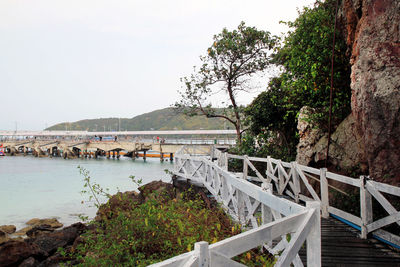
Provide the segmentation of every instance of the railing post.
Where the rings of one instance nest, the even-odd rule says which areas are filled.
[[[209,246],[208,242],[202,241],[200,242],[196,242],[194,246],[195,253],[198,257],[198,267],[209,267],[210,265],[210,261]]]
[[[226,152],[224,152],[224,164],[223,169],[227,171],[228,171],[228,153]]]
[[[279,190],[277,191],[283,193],[284,179],[284,177],[282,173],[281,168],[280,169],[278,165],[277,168],[278,166],[278,184]],[[278,164],[281,164],[281,160],[279,160]]]
[[[367,237],[368,231],[366,226],[373,221],[372,200],[371,194],[370,194],[365,186],[367,180],[367,176],[360,176],[360,201],[361,225],[361,238],[366,239]]]
[[[243,176],[242,176],[244,180],[247,180],[248,170],[248,162],[247,164],[248,156],[246,155],[244,155],[243,162]]]
[[[236,189],[237,200],[238,216],[240,222],[243,226],[245,223],[245,206],[244,197],[244,193],[242,192],[238,189]],[[243,176],[242,179],[245,179]],[[245,158],[244,161],[245,163]]]
[[[328,182],[326,176],[327,168],[321,168],[320,171],[320,179],[321,199],[321,206],[322,216],[323,218],[327,218],[329,217],[329,213],[328,209],[329,205],[329,197]]]
[[[273,215],[270,207],[267,206],[261,203],[261,214],[262,224],[265,224],[273,221]],[[262,183],[261,188],[267,192],[272,194],[272,184],[270,183]],[[269,241],[267,244],[267,245],[270,249],[272,246],[272,241]]]
[[[300,185],[299,176],[296,169],[295,165],[298,164],[295,162],[291,162],[291,166],[292,176],[294,188],[295,202],[298,203],[299,201]]]
[[[263,204],[261,204],[262,210],[261,208],[262,214],[262,224],[265,224],[273,221],[271,220],[273,219],[271,209],[267,206]],[[271,194],[272,194],[272,184],[270,183],[262,183],[262,189]]]
[[[309,233],[306,240],[307,246],[307,266],[317,266],[315,267],[321,266],[321,228],[320,207],[320,203],[317,201],[306,201],[306,207],[311,209],[315,209],[313,219],[313,220],[309,221],[313,224]]]

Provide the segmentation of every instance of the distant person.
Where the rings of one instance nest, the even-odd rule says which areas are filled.
[[[102,141],[102,136],[99,136],[99,140]]]
[[[115,143],[117,140],[117,136],[114,137]]]

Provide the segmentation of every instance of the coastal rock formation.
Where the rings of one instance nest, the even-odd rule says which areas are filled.
[[[376,180],[399,185],[400,181],[400,59],[400,0],[344,0],[341,13],[345,22],[345,29],[347,36],[347,43],[351,52],[352,71],[351,76],[352,100],[352,113],[355,119],[355,128],[360,136],[365,151],[371,177]]]
[[[368,166],[365,160],[365,156],[363,148],[362,140],[355,129],[355,120],[351,113],[337,128],[335,132],[331,136],[330,153],[329,151],[330,163],[336,167],[346,171],[348,173],[351,171],[355,171],[358,173],[366,173],[368,170]],[[312,149],[313,157],[313,161],[317,163],[320,162],[325,161],[326,157],[327,139],[328,141],[327,135],[324,135]]]
[[[12,225],[4,225],[0,226],[0,231],[2,231],[7,234],[11,234],[15,232],[16,230],[16,226]]]
[[[28,225],[28,226],[21,229],[16,232],[15,232],[14,236],[24,236],[26,235],[31,236],[36,235],[41,231],[49,232],[54,231],[54,230],[63,226],[57,219],[52,218],[46,219],[42,219],[34,218],[25,223]]]
[[[4,243],[10,240],[10,239],[7,234],[8,233],[3,232],[5,231],[0,230],[0,244]]]
[[[58,247],[65,247],[73,244],[76,238],[84,232],[87,228],[83,223],[77,223],[60,230],[49,233],[43,233],[35,238],[29,238],[25,240],[18,240],[20,241],[13,240],[0,244],[0,266],[49,266],[52,264],[66,260],[56,253]]]
[[[63,224],[58,221],[58,220],[54,218],[44,219],[42,219],[34,218],[25,223],[28,225],[33,226],[47,225],[52,228],[55,229],[62,227],[63,227]]]
[[[323,134],[322,130],[315,127],[308,119],[311,114],[315,112],[312,108],[305,106],[300,109],[297,128],[299,132],[299,143],[297,146],[297,152],[296,161],[301,164],[306,165],[313,161],[314,155],[315,154],[314,147]]]
[[[50,255],[56,251],[58,247],[63,247],[68,244],[72,244],[75,240],[86,228],[85,224],[80,223],[76,223],[61,230],[52,232],[51,233],[39,235],[37,238],[29,239],[26,240],[27,243],[35,245],[41,249],[41,250]]]
[[[348,173],[355,171],[358,173],[366,173],[368,170],[368,165],[366,161],[362,142],[362,138],[358,135],[358,131],[355,130],[355,119],[351,113],[344,121],[339,124],[335,131],[331,136],[331,141],[329,155],[329,165],[333,165],[336,169],[340,169]],[[313,110],[304,106],[301,110],[298,121],[298,128],[300,136],[300,140],[297,149],[297,154],[296,161],[301,164],[306,165],[323,166],[326,158],[326,154],[328,135],[323,133],[307,121],[307,115]]]
[[[33,245],[23,241],[10,241],[0,245],[0,266],[15,266],[22,262],[29,257],[42,258],[46,256],[36,245]]]

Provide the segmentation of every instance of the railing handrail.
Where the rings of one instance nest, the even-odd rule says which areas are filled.
[[[243,176],[248,176],[246,174],[248,166],[258,175],[252,178],[259,181],[267,180],[272,182],[278,190],[280,194],[286,193],[296,201],[303,200],[310,200],[310,198],[301,193],[299,183],[302,182],[313,200],[320,202],[323,217],[328,218],[330,213],[343,219],[361,231],[361,237],[366,239],[368,234],[372,232],[374,236],[394,247],[400,249],[400,236],[388,232],[382,228],[393,223],[400,225],[400,214],[382,193],[391,194],[389,195],[400,197],[400,187],[395,186],[375,181],[368,176],[361,176],[357,179],[351,177],[330,172],[323,168],[319,169],[299,164],[295,162],[290,163],[269,157],[265,158],[252,157],[229,154],[224,155],[229,158],[243,160],[244,164],[243,170]],[[360,216],[355,215],[331,206],[329,203],[329,193],[328,189],[331,188],[342,193],[346,192],[329,184],[327,180],[332,180],[359,188],[360,192]],[[372,196],[380,204],[389,215],[378,220],[373,221],[373,215]],[[264,177],[257,171],[251,161],[267,163],[268,168]],[[309,179],[317,180],[320,184],[320,195],[317,194],[314,189],[309,183]],[[288,185],[293,192],[287,190]],[[318,175],[319,179],[313,176]]]
[[[228,265],[244,266],[229,259],[255,247],[262,245],[275,255],[280,255],[279,251],[283,250],[277,261],[276,266],[287,266],[292,263],[296,266],[303,266],[299,257],[298,252],[305,240],[307,239],[307,264],[311,266],[321,266],[321,252],[319,203],[313,202],[307,202],[307,207],[277,196],[272,193],[270,184],[265,183],[260,187],[244,179],[239,179],[227,170],[227,154],[214,150],[209,151],[211,156],[193,156],[182,153],[191,150],[187,148],[175,153],[174,174],[185,179],[189,179],[206,187],[231,217],[245,225],[251,225],[253,229],[243,233],[208,246],[206,242],[199,242],[195,244],[195,252],[186,253],[152,266],[199,266],[199,262],[208,262],[213,266],[220,266],[216,263]],[[256,219],[256,213],[261,208],[261,221]],[[279,242],[273,249],[272,240],[280,238]],[[288,233],[293,234],[289,243],[286,238]]]

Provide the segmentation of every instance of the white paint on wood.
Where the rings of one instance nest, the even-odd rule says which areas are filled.
[[[313,196],[314,200],[321,202],[319,201],[321,201],[319,197],[315,191],[309,183],[308,180],[305,176],[301,169],[299,168],[297,163],[294,164],[296,170],[303,181],[303,182],[307,189],[309,193]]]
[[[281,266],[289,266],[290,264],[294,259],[297,253],[306,239],[312,227],[312,219],[315,215],[314,210],[311,211],[313,212],[307,212],[307,214],[304,219],[299,226],[297,230],[292,236],[288,246],[287,247],[283,252],[279,258],[275,265],[276,266],[280,267]],[[310,266],[314,266],[315,265],[310,265]]]
[[[338,216],[342,218],[359,226],[361,226],[362,222],[361,223],[361,218],[344,211],[341,210],[331,206],[329,206],[328,209],[329,213],[331,213]]]
[[[360,185],[360,181],[357,179],[356,179],[341,175],[330,172],[326,172],[326,177],[330,179],[338,181],[344,183],[354,186],[359,187]]]
[[[364,176],[360,176],[360,203],[361,223],[362,221],[361,228],[361,238],[366,239],[368,234],[367,225],[371,223],[373,221],[372,200],[371,194],[370,194],[366,188],[366,177]]]
[[[376,190],[373,183],[370,182],[372,181],[367,181],[366,186],[366,187],[368,191],[382,206],[389,214],[390,215],[395,214],[397,211],[391,204],[380,192]],[[400,222],[397,222],[398,225],[400,225]]]
[[[328,218],[329,216],[328,208],[329,206],[329,199],[328,182],[326,176],[327,169],[325,168],[321,168],[320,171],[320,179],[321,199],[321,205],[322,217],[324,218]]]
[[[368,233],[383,227],[393,223],[398,222],[400,221],[400,212],[396,212],[398,213],[395,213],[383,218],[371,223],[366,226],[367,230]]]
[[[195,243],[194,248],[195,254],[196,254],[198,258],[198,262],[197,266],[200,267],[209,267],[210,265],[210,259],[209,246],[208,242],[202,241]]]
[[[225,267],[223,266],[229,267],[246,267],[246,265],[241,264],[232,260],[221,254],[217,252],[214,251],[210,253],[211,255],[211,260],[212,266]]]
[[[396,245],[399,246],[400,246],[400,236],[396,235],[393,234],[384,230],[380,229],[379,229],[375,231],[374,230],[373,234]]]
[[[310,202],[306,202],[306,207],[311,208],[309,209],[314,209],[314,215],[311,219],[311,227],[310,232],[307,237],[307,266],[321,266],[322,263],[321,258],[321,226],[320,207],[320,203],[315,201]]]

